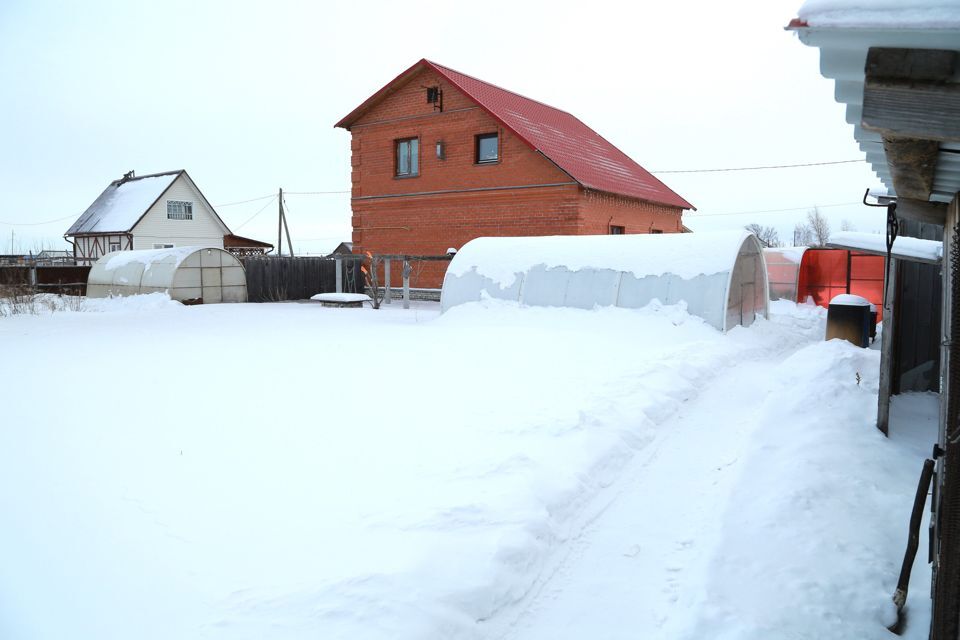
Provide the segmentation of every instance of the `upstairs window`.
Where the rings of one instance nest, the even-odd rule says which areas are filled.
[[[497,133],[476,135],[475,152],[475,161],[477,164],[490,163],[495,163],[499,160],[498,137]]]
[[[626,227],[622,226],[610,225],[610,234],[615,235],[621,235],[625,234],[625,228]]]
[[[167,200],[167,218],[173,220],[192,220],[192,202],[182,201],[175,201]]]
[[[396,140],[396,168],[395,175],[398,177],[411,177],[419,175],[419,143],[418,138]]]

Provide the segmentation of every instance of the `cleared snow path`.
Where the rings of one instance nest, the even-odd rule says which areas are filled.
[[[593,637],[599,627],[603,638],[678,638],[704,601],[708,562],[719,540],[721,517],[740,469],[738,464],[745,440],[757,428],[758,409],[772,370],[784,357],[778,352],[774,357],[740,363],[726,370],[660,430],[657,439],[625,472],[618,484],[619,494],[609,508],[584,531],[555,575],[545,584],[504,635],[525,640]]]

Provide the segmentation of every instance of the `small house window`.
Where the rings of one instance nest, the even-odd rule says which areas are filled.
[[[395,175],[398,177],[410,177],[419,175],[419,142],[417,138],[410,138],[396,141],[396,168]]]
[[[663,230],[657,229],[651,229],[650,232],[652,234],[662,234],[663,232]]]
[[[192,220],[192,202],[182,201],[177,201],[167,200],[167,218],[173,220]]]
[[[120,251],[121,249],[121,244],[118,242],[110,242],[109,245],[109,252]]]
[[[174,244],[166,243],[154,243],[153,245],[153,249],[157,249],[174,248]]]
[[[610,225],[610,234],[615,235],[621,235],[625,234],[625,228],[626,227],[622,226]]]
[[[498,133],[491,133],[489,134],[476,135],[476,146],[475,160],[477,164],[486,163],[493,163],[497,162],[499,158],[498,145]]]

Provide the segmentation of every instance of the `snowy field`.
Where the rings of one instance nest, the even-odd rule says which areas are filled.
[[[440,316],[436,305],[338,310],[307,303],[183,306],[156,294],[121,300],[93,300],[53,313],[1,317],[3,416],[0,432],[0,639],[322,638],[326,639],[757,638],[886,638],[916,479],[935,438],[936,396],[903,396],[894,407],[893,436],[887,440],[874,429],[879,352],[823,340],[823,310],[778,302],[770,319],[723,335],[679,308],[653,305],[643,310],[522,308],[492,301],[463,305]],[[925,638],[930,574],[921,548],[911,590],[906,637]]]

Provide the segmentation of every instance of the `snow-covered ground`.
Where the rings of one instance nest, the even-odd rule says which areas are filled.
[[[935,396],[905,396],[895,407],[893,437],[885,440],[874,428],[879,352],[823,341],[822,311],[777,302],[772,319],[722,335],[680,308],[654,305],[642,310],[522,308],[492,301],[463,305],[441,316],[434,305],[337,310],[313,304],[179,306],[157,295],[87,302],[81,310],[0,318],[4,412],[0,435],[0,638],[627,638],[884,638],[916,480],[934,437]],[[910,599],[909,637],[923,637],[928,574],[921,549]]]

